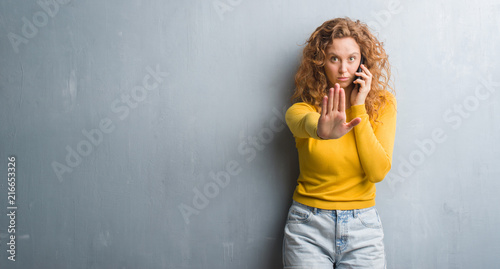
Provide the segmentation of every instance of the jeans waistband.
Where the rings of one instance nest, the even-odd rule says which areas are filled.
[[[351,212],[353,217],[357,217],[360,214],[374,208],[373,206],[371,207],[359,209],[343,210],[334,210],[322,209],[305,205],[294,200],[293,199],[293,204],[307,209],[312,212],[313,212],[314,216],[320,213],[335,214],[342,212],[345,214],[350,214]]]

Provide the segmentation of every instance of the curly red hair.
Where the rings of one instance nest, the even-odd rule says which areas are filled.
[[[315,106],[318,111],[320,110],[322,99],[328,88],[328,80],[324,70],[326,55],[326,49],[332,42],[334,38],[352,37],[360,47],[361,53],[365,58],[365,66],[369,69],[373,76],[371,85],[371,89],[365,101],[365,106],[370,119],[375,122],[378,116],[378,112],[389,102],[386,90],[394,93],[393,87],[389,85],[391,73],[391,70],[387,55],[383,47],[383,43],[379,42],[375,36],[371,33],[367,25],[358,20],[354,21],[347,17],[330,20],[325,22],[315,30],[307,41],[299,68],[295,76],[295,82],[296,88],[294,93],[291,98],[291,103],[300,102],[305,102]]]

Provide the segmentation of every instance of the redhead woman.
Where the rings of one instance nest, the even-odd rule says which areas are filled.
[[[326,21],[313,32],[306,44],[299,69],[295,77],[296,89],[291,99],[293,103],[286,113],[286,122],[295,139],[298,154],[300,171],[286,223],[283,244],[283,268],[338,268],[387,268],[383,240],[384,234],[380,217],[375,207],[376,183],[382,181],[391,168],[396,126],[396,101],[389,83],[391,73],[388,58],[382,44],[370,31],[366,24],[346,17]]]

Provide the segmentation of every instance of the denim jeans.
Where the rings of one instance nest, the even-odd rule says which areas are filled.
[[[365,268],[386,268],[385,254],[383,240],[384,235],[379,215],[375,207],[350,210],[325,210],[307,206],[294,201],[289,211],[283,241],[283,262],[284,268],[303,269],[324,269]]]

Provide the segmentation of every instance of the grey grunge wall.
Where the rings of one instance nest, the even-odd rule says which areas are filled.
[[[283,227],[299,171],[295,142],[284,120],[304,42],[316,27],[329,19],[346,16],[367,22],[383,41],[391,62],[398,105],[398,122],[392,170],[384,181],[377,184],[377,206],[384,225],[388,268],[495,268],[500,250],[499,213],[500,135],[500,54],[500,4],[494,0],[471,1],[257,1],[235,0],[188,1],[152,1],[5,0],[0,3],[0,268],[280,268]]]

